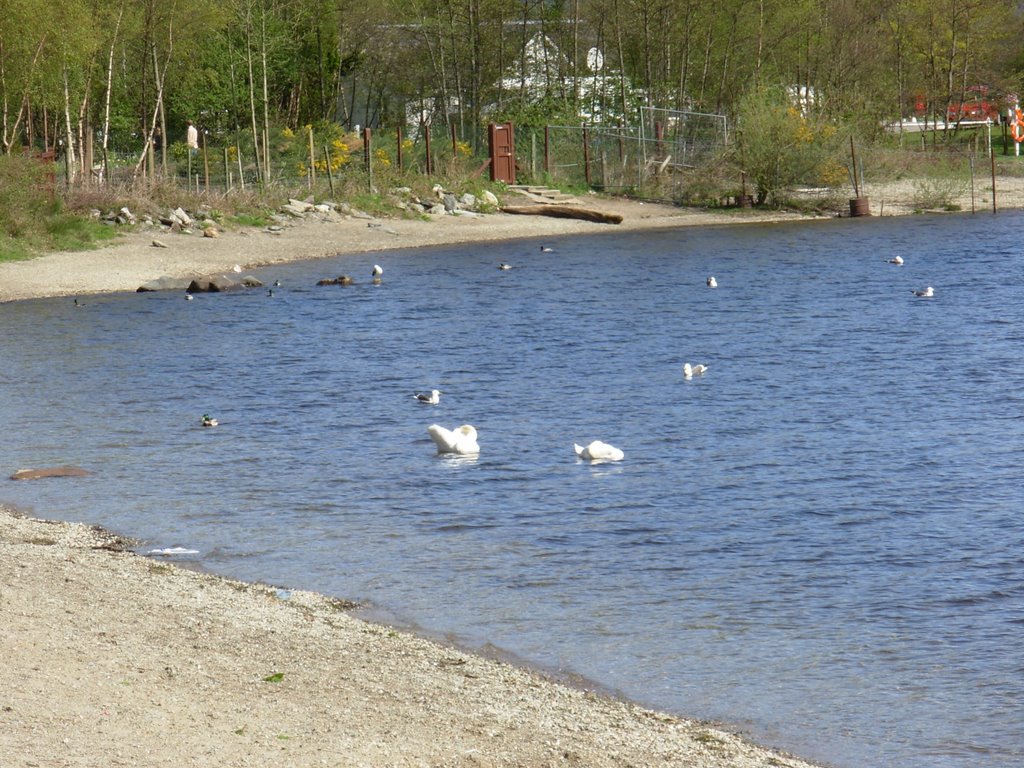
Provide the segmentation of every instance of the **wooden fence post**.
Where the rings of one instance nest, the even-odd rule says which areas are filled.
[[[206,137],[207,133],[205,129],[202,133],[202,146],[204,169],[204,187],[206,192],[209,193],[210,175],[210,170],[207,149],[207,141]]]
[[[431,141],[429,125],[422,121],[421,125],[423,129],[424,133],[426,157],[426,172],[428,176],[432,174],[433,169],[432,165],[431,150]]]
[[[997,213],[996,190],[996,174],[995,155],[994,151],[990,151],[991,165],[992,193],[992,207],[993,213]]]
[[[368,188],[372,193],[373,185],[372,162],[372,149],[371,145],[372,139],[372,133],[370,127],[364,127],[363,131],[364,149],[364,159],[367,173],[368,183]]]
[[[333,197],[335,193],[332,168],[331,167],[331,160],[328,147],[325,143],[323,147],[323,151],[331,196]]]
[[[544,130],[544,173],[550,175],[550,126],[545,125]]]
[[[315,157],[312,124],[308,128],[309,161],[308,186],[312,191],[315,181]]]

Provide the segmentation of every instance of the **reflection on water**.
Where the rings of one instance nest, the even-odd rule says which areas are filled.
[[[77,464],[94,472],[87,479],[4,485],[0,498],[47,516],[96,523],[146,540],[140,549],[198,549],[197,564],[228,575],[358,599],[414,625],[479,646],[489,642],[535,664],[579,674],[655,707],[726,721],[776,745],[840,765],[965,766],[1018,766],[1024,758],[1022,624],[1024,601],[1021,468],[1024,453],[1021,252],[1011,244],[1024,216],[835,221],[566,239],[552,255],[527,242],[402,251],[261,270],[276,290],[182,298],[177,294],[95,296],[79,309],[65,298],[0,305],[0,418],[2,467]],[[477,427],[480,456],[438,456],[425,427],[432,423]],[[572,446],[595,438],[624,449],[622,463],[592,464],[577,460]],[[388,272],[384,285],[314,286],[325,274],[368,274],[374,262]],[[686,360],[711,364],[704,376],[682,379]],[[437,388],[446,394],[427,407],[410,395]],[[220,420],[216,430],[197,426],[204,412]],[[931,300],[913,296],[925,284],[936,287]]]

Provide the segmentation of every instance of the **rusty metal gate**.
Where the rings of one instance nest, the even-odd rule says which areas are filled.
[[[515,184],[516,180],[513,125],[509,122],[500,125],[490,124],[488,132],[490,163],[490,177],[492,181],[500,181],[510,184]]]

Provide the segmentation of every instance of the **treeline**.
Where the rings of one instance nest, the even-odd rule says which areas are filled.
[[[860,124],[864,130],[916,111],[941,116],[980,83],[999,93],[1016,93],[1021,85],[1022,18],[1016,3],[1005,0],[524,0],[383,0],[371,4],[333,0],[0,0],[0,90],[4,153],[59,146],[71,161],[85,152],[134,151],[141,169],[149,144],[159,152],[184,139],[185,121],[193,118],[207,135],[223,141],[244,136],[255,158],[270,158],[276,129],[324,123],[396,126],[415,118],[452,125],[467,136],[486,120],[570,124],[588,118],[630,122],[636,98],[650,106],[732,114],[748,92],[765,85],[805,88],[813,110],[830,119]],[[588,97],[581,83],[598,73],[610,105],[597,117],[579,102]],[[539,40],[548,77],[530,83],[519,64],[528,48],[535,56]]]

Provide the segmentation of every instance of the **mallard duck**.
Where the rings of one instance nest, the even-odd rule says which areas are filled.
[[[211,417],[207,414],[204,414],[201,419],[201,425],[205,427],[214,427],[218,425],[217,419]]]

